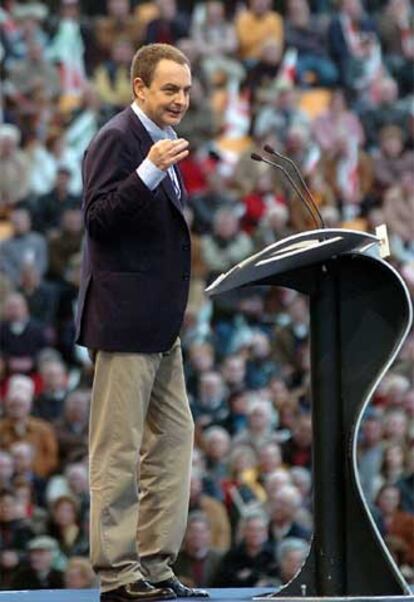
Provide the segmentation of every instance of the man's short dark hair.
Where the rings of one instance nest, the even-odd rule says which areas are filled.
[[[156,43],[143,46],[135,53],[132,61],[130,74],[132,86],[134,80],[138,78],[142,79],[146,86],[150,86],[154,75],[155,70],[159,62],[163,59],[172,61],[182,65],[187,65],[190,69],[190,61],[180,50],[171,45],[167,44]]]

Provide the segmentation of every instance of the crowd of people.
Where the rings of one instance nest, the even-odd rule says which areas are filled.
[[[410,0],[270,0],[183,2],[168,0],[137,2],[131,0],[35,2],[4,1],[0,10],[0,521],[0,589],[96,587],[96,579],[88,560],[88,415],[93,369],[87,350],[75,345],[73,321],[78,292],[83,231],[81,162],[84,151],[101,124],[132,101],[129,68],[134,51],[145,43],[160,42],[176,45],[190,58],[194,69],[191,106],[177,133],[190,141],[190,154],[180,165],[190,199],[185,213],[191,230],[193,259],[189,302],[181,335],[187,384],[196,430],[188,525],[174,573],[190,586],[277,587],[289,581],[304,563],[312,534],[311,417],[308,307],[306,298],[291,290],[255,286],[209,300],[204,291],[214,278],[251,254],[292,233],[315,227],[289,183],[264,164],[251,161],[250,154],[268,145],[292,158],[301,170],[327,226],[371,230],[383,222],[388,225],[392,263],[403,276],[414,297],[414,13]],[[364,414],[358,444],[360,482],[379,529],[407,580],[414,585],[414,336],[411,332]]]

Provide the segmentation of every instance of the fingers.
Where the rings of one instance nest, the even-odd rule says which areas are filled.
[[[189,142],[181,137],[175,140],[162,140],[154,144],[151,148],[148,154],[148,157],[159,169],[166,170],[173,165],[187,156],[189,152],[188,148]]]

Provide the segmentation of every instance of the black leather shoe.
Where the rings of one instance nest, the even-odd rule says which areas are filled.
[[[173,591],[177,598],[184,598],[188,597],[199,598],[208,598],[209,594],[206,590],[188,587],[183,584],[175,577],[171,577],[171,578],[155,583],[153,581],[152,585],[157,588],[167,588]]]
[[[110,591],[101,593],[100,598],[100,602],[129,602],[134,601],[139,602],[163,600],[174,599],[177,597],[173,590],[163,586],[159,587],[151,585],[148,581],[142,579],[132,583],[122,586]]]

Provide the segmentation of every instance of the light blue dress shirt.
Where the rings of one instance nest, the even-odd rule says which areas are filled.
[[[181,190],[175,170],[172,166],[166,171],[159,169],[149,158],[145,158],[136,170],[137,174],[143,182],[151,191],[156,188],[168,173],[178,198],[181,196]],[[139,119],[154,142],[165,139],[169,139],[173,140],[177,139],[177,135],[171,126],[169,126],[163,130],[146,115],[134,101],[130,106]]]

